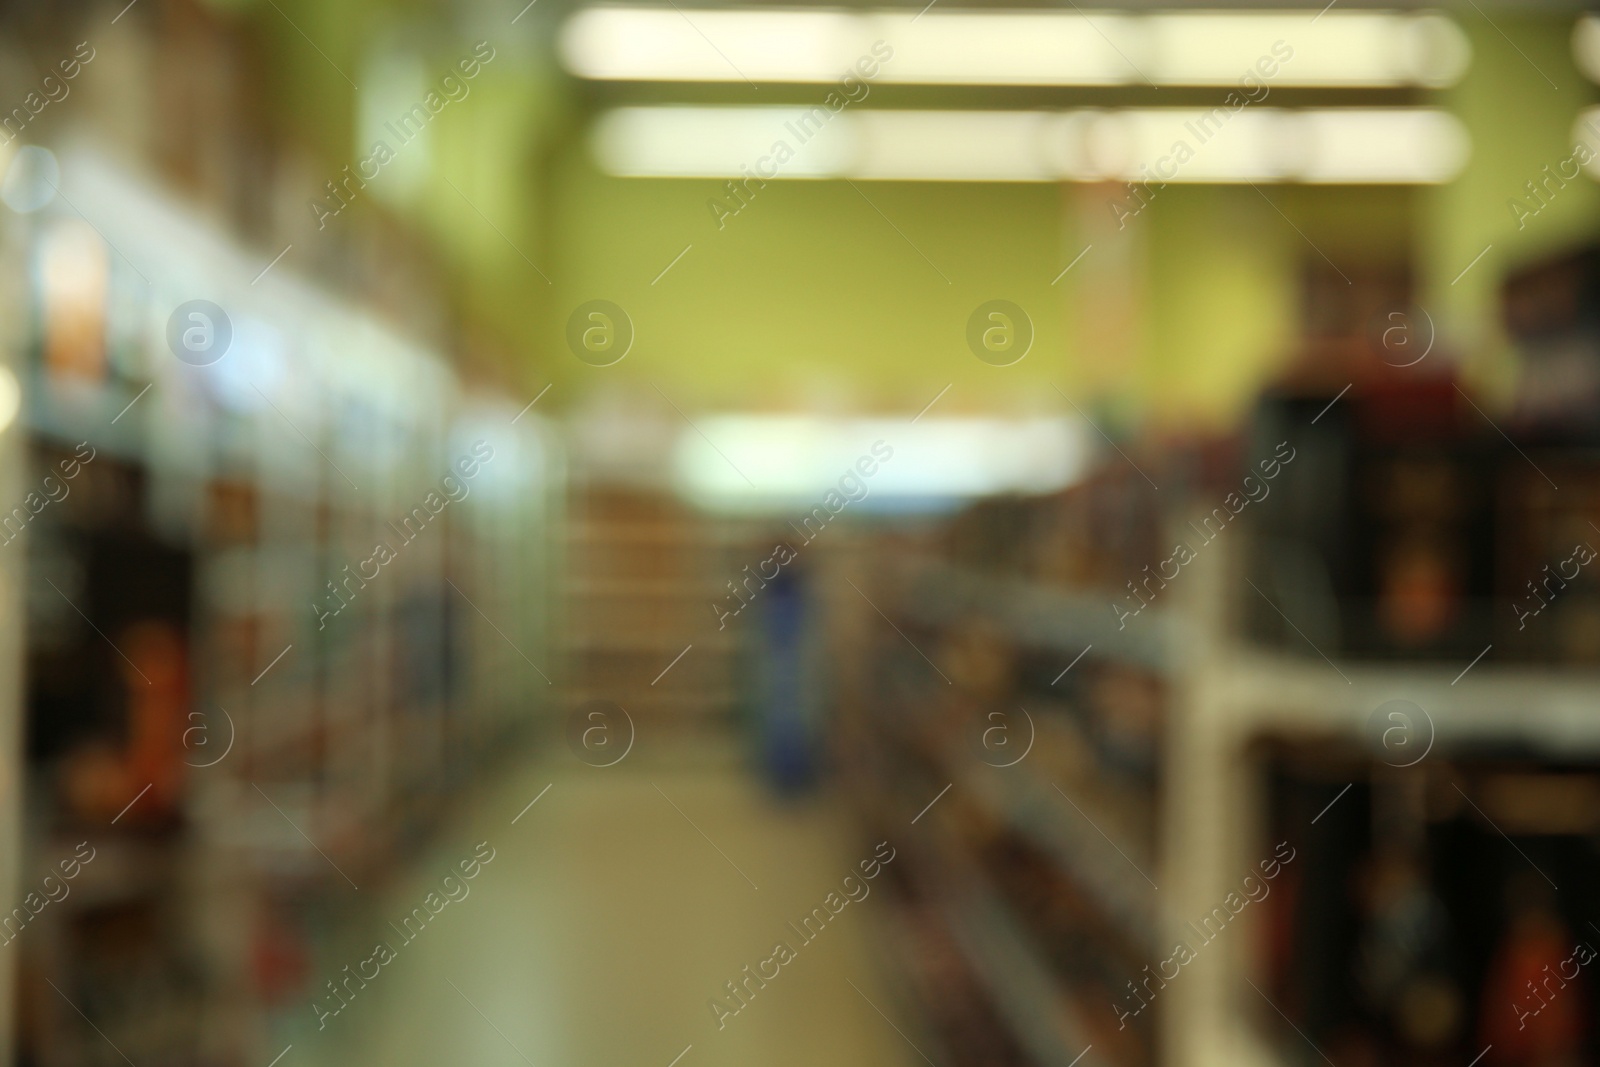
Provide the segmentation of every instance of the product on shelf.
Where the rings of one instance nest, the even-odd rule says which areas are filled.
[[[50,1067],[116,1058],[83,1017],[138,1063],[246,1065],[271,1059],[277,1034],[302,1025],[311,948],[351,905],[352,884],[373,885],[440,820],[447,791],[534,728],[550,686],[529,660],[545,662],[552,480],[537,417],[512,425],[517,406],[466,391],[438,358],[407,343],[382,324],[279,271],[251,283],[261,269],[218,235],[101,162],[84,161],[78,203],[106,221],[95,252],[94,286],[54,292],[74,279],[46,270],[29,276],[39,288],[25,358],[28,483],[39,487],[5,531],[0,551],[26,552],[26,875],[42,877],[83,842],[94,853],[61,900],[41,909],[11,942],[23,1001],[41,1008],[20,1036],[20,1062]],[[192,367],[167,350],[163,299],[201,270],[242,330],[231,363]],[[49,259],[74,216],[63,203],[40,212],[29,254]],[[128,276],[121,253],[136,257],[148,279]]]
[[[1080,484],[1053,496],[981,501],[951,519],[942,535],[884,546],[868,594],[895,624],[864,613],[865,639],[851,644],[865,694],[847,720],[839,757],[860,805],[880,825],[912,824],[899,877],[919,906],[918,946],[903,946],[903,954],[948,946],[946,982],[992,1010],[962,1012],[998,1032],[984,1045],[950,1036],[947,1063],[1023,1062],[1064,1067],[1082,1054],[1084,1066],[1146,1067],[1155,1062],[1160,1003],[1143,1012],[1117,1011],[1155,954],[1155,892],[1145,872],[1157,869],[1162,756],[1168,698],[1159,640],[1118,638],[1111,602],[1156,556],[1162,513],[1137,472],[1096,469]],[[951,1022],[942,1001],[924,997],[927,1028],[942,1033]],[[1010,1047],[1022,1060],[999,1055]]]
[[[1600,247],[1591,245],[1521,267],[1506,276],[1501,288],[1503,320],[1521,356],[1515,403],[1507,425],[1519,437],[1538,443],[1596,444],[1600,413]]]
[[[1512,750],[1481,748],[1442,755],[1399,773],[1351,744],[1294,740],[1268,749],[1270,833],[1294,839],[1303,856],[1298,893],[1284,899],[1286,923],[1271,926],[1273,943],[1260,973],[1265,987],[1297,1028],[1338,1062],[1452,1063],[1472,1060],[1509,1065],[1592,1062],[1600,1050],[1591,1020],[1600,1016],[1600,987],[1589,972],[1600,938],[1585,903],[1600,885],[1600,850],[1595,846],[1593,798],[1600,796],[1600,770],[1593,764],[1549,762]],[[1351,780],[1350,793],[1329,804]]]

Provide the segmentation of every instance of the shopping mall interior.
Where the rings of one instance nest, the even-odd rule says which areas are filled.
[[[0,1067],[330,1067],[337,1065],[1100,1067],[1566,1067],[1600,1059],[1600,629],[1600,323],[1600,19],[1577,0],[1083,0],[341,0],[0,0]]]

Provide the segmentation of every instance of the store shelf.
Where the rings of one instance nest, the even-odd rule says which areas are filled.
[[[1096,1055],[1070,996],[1057,981],[1049,965],[1032,947],[1024,930],[992,891],[974,884],[959,902],[951,901],[945,912],[959,946],[991,991],[993,1001],[1018,1038],[1041,1067],[1107,1067],[1107,1061]]]
[[[883,906],[884,918],[872,927],[868,935],[877,956],[890,961],[890,966],[884,969],[883,980],[889,988],[892,999],[922,1012],[925,1019],[930,1013],[930,1007],[925,1000],[927,983],[926,964],[919,956],[923,950],[919,933],[908,916],[904,905],[885,902]],[[918,1029],[915,1045],[924,1054],[931,1053],[935,1063],[951,1063],[952,1054],[929,1024]]]
[[[125,966],[139,974],[116,989],[146,1001],[161,989],[183,990],[182,1012],[132,1010],[86,995],[83,1016],[46,1016],[28,1030],[21,1059],[44,1067],[92,1061],[121,1044],[140,1062],[192,1062],[195,1020],[210,1034],[204,1063],[262,1063],[273,1054],[260,1043],[288,1010],[286,996],[258,989],[259,938],[270,929],[278,951],[294,956],[323,916],[384,877],[440,820],[444,793],[513,741],[552,697],[528,660],[551,661],[548,622],[559,473],[537,414],[514,427],[484,412],[516,408],[466,387],[445,358],[398,335],[377,315],[296,277],[291,263],[265,274],[257,255],[107,160],[73,153],[62,195],[97,219],[110,263],[138,261],[145,284],[94,290],[108,302],[94,341],[107,347],[77,369],[53,358],[61,316],[24,316],[11,363],[24,383],[26,446],[37,455],[87,438],[96,455],[38,521],[29,567],[51,566],[84,618],[53,635],[33,617],[21,618],[29,727],[63,725],[51,747],[27,752],[28,864],[51,864],[86,836],[99,852],[9,959],[28,982],[47,975],[61,990],[90,989]],[[118,327],[166,319],[160,294],[184,291],[200,275],[237,324],[276,324],[254,338],[258,356],[281,370],[243,396],[244,380],[197,373],[173,359],[159,331]],[[460,460],[459,442],[477,438],[497,446],[470,493],[437,514],[397,571],[366,580],[350,614],[323,628],[316,614],[339,568],[395,537],[393,523]],[[226,881],[232,930],[225,932],[182,894]],[[64,200],[18,237],[17,251],[34,257],[68,208]],[[50,283],[12,266],[25,298],[48,305]],[[108,644],[144,677],[124,686],[118,663],[101,669]],[[84,1018],[105,1032],[106,1047],[77,1049]],[[78,686],[79,675],[99,673],[104,685]],[[195,751],[202,723],[215,747]]]
[[[1074,809],[1051,785],[1020,765],[1003,769],[985,768],[962,776],[962,784],[993,819],[1003,823],[1044,852],[1094,902],[1118,934],[1136,950],[1159,955],[1157,910],[1154,887],[1124,858],[1105,859],[1108,853],[1133,847],[1130,841],[1112,846],[1089,821],[1092,817]],[[1151,865],[1146,857],[1140,867],[1148,869]],[[1104,824],[1104,817],[1093,822]]]
[[[895,797],[930,797],[951,782],[951,795],[917,827],[936,836],[922,876],[951,937],[992,1001],[1007,1033],[1039,1067],[1147,1066],[1153,1060],[1157,1028],[1148,1016],[1135,1031],[1119,1032],[1109,1013],[1091,1001],[1109,981],[1161,956],[1157,891],[1145,875],[1161,876],[1163,747],[1175,685],[1166,684],[1184,664],[1175,654],[1176,616],[1163,604],[1119,625],[1112,594],[1100,591],[1155,534],[1157,517],[1118,470],[1057,496],[977,504],[912,555],[897,553],[867,589],[899,634],[866,609],[855,625],[884,644],[863,640],[861,670],[877,677],[879,698],[861,707],[860,726],[877,756],[872,774]],[[985,710],[1027,707],[1033,730],[1024,758],[999,768],[973,747]],[[901,650],[907,637],[934,656],[950,660],[950,690],[930,684],[925,666]],[[1077,665],[1074,677],[1058,689],[1047,688],[1067,664]],[[1083,583],[1070,588],[1056,583],[1067,574]],[[991,558],[1008,571],[983,571]],[[1097,524],[1070,521],[1092,512]],[[1071,528],[1069,548],[1058,535]]]
[[[719,593],[715,579],[698,580],[678,578],[623,580],[578,575],[571,578],[566,584],[566,594],[573,599],[615,597],[632,599],[655,598],[670,600],[691,596],[715,599]],[[725,588],[719,592],[726,597]]]
[[[1168,666],[1171,621],[1154,608],[1119,629],[1110,595],[1103,599],[1057,590],[1021,579],[991,577],[953,566],[936,564],[919,566],[900,607],[913,619],[924,625],[942,626],[979,616],[996,624],[1019,646],[1054,650],[1075,656],[1092,643],[1095,655],[1117,659],[1152,670],[1163,670]]]
[[[625,708],[630,711],[641,710],[648,713],[659,712],[673,712],[718,711],[730,708],[737,702],[737,693],[728,687],[718,687],[708,690],[698,687],[691,692],[675,692],[668,688],[665,679],[659,689],[627,689]],[[566,695],[566,703],[578,705],[591,700],[618,701],[618,689],[592,686],[570,688]]]
[[[573,546],[591,545],[618,546],[668,546],[697,551],[721,550],[741,543],[743,538],[736,530],[729,528],[714,530],[709,537],[702,525],[679,521],[665,522],[635,521],[619,524],[614,520],[578,518],[568,524],[565,538]]]
[[[908,857],[910,869],[937,907],[959,951],[988,993],[991,1003],[1020,1045],[1039,1067],[1105,1067],[1105,1059],[1085,1050],[1091,1043],[1071,993],[1027,930],[953,831],[941,828],[941,819],[926,828],[931,835],[926,852],[919,849]]]
[[[692,642],[683,636],[610,636],[600,633],[570,634],[560,647],[573,654],[604,654],[627,655],[664,654],[669,657],[683,651],[685,646],[692,643],[696,654],[727,656],[737,652],[737,647],[727,636],[721,639],[701,633],[697,635],[691,631],[688,636],[695,638]]]
[[[1071,802],[1025,760],[1012,767],[975,766],[960,748],[939,745],[931,736],[916,742],[965,798],[974,803],[988,820],[1003,826],[1038,849],[1093,902],[1115,934],[1139,954],[1160,954],[1155,890],[1133,866],[1148,871],[1155,865],[1125,834],[1115,846],[1095,828],[1116,824],[1086,796],[1073,797]],[[1128,849],[1136,855],[1130,863]]]
[[[1297,729],[1359,734],[1371,713],[1387,700],[1411,700],[1427,711],[1439,742],[1450,744],[1501,742],[1600,751],[1600,716],[1595,715],[1595,694],[1600,691],[1600,670],[1555,670],[1542,666],[1443,664],[1380,664],[1334,661],[1243,648],[1202,667],[1195,678],[1207,700],[1222,702],[1228,708],[1230,729],[1246,732]]]

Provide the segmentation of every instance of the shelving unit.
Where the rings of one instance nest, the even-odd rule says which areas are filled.
[[[574,709],[593,699],[611,702],[625,709],[639,732],[660,741],[710,736],[725,727],[740,710],[740,646],[734,628],[719,629],[712,605],[730,596],[725,584],[747,561],[752,533],[750,522],[698,513],[662,491],[628,485],[590,473],[574,489],[566,542],[566,629],[562,645],[573,671],[566,702]],[[674,662],[692,644],[692,652]]]
[[[1427,748],[1393,759],[1429,770],[1470,765],[1477,752],[1512,751],[1565,763],[1586,759],[1600,766],[1600,717],[1593,712],[1600,671],[1478,662],[1377,664],[1340,659],[1328,663],[1306,644],[1302,655],[1253,647],[1239,640],[1227,619],[1231,591],[1242,586],[1242,550],[1221,555],[1199,577],[1201,609],[1190,615],[1188,678],[1172,744],[1186,755],[1173,761],[1165,815],[1167,867],[1184,875],[1171,881],[1175,914],[1198,916],[1222,899],[1271,847],[1269,789],[1259,746],[1271,739],[1362,756],[1348,782],[1329,784],[1328,803],[1344,802],[1342,789],[1380,771],[1377,781],[1401,780],[1408,772],[1376,760],[1366,721],[1388,700],[1411,700],[1428,714],[1426,734],[1419,728],[1414,743]],[[1219,953],[1190,968],[1209,967],[1173,985],[1164,1022],[1167,1054],[1175,1067],[1216,1067],[1239,1063],[1283,1067],[1314,1054],[1260,991],[1261,968],[1253,952],[1263,931],[1248,925],[1219,945]]]
[[[922,882],[973,980],[997,1007],[991,1022],[1035,1064],[1065,1063],[1092,1044],[1083,1064],[1282,1067],[1316,1055],[1286,1023],[1268,993],[1261,955],[1277,912],[1250,904],[1169,981],[1142,985],[1179,940],[1197,945],[1193,924],[1221,903],[1273,851],[1280,814],[1271,809],[1262,745],[1289,741],[1373,759],[1367,719],[1385,701],[1406,699],[1425,709],[1427,734],[1414,741],[1438,769],[1485,750],[1545,754],[1551,761],[1600,760],[1600,717],[1593,712],[1600,670],[1481,662],[1327,660],[1302,636],[1268,649],[1246,639],[1241,618],[1258,596],[1246,581],[1254,534],[1245,526],[1210,543],[1146,609],[1119,628],[1113,582],[1073,585],[1027,578],[1040,564],[1020,553],[985,570],[926,544],[897,544],[857,580],[890,622],[864,607],[839,642],[854,653],[850,672],[869,679],[841,745],[849,780],[880,834],[906,841],[908,877]],[[1159,695],[1155,773],[1133,790],[1097,737],[1093,701],[1117,697],[1116,714],[1148,719],[1141,691]],[[1009,730],[1028,729],[1034,747],[1007,767],[980,743],[994,711],[1004,711]],[[1045,885],[1039,896],[1073,904],[1031,908],[1006,891],[1008,871],[1015,885]],[[1118,1028],[1117,1004],[1137,1008],[1129,983],[1154,993],[1149,1007]],[[1096,510],[1092,499],[1034,501],[1040,513]],[[1154,520],[1169,537],[1190,518],[1181,508]],[[1141,567],[1112,565],[1101,573],[1139,575]]]
[[[1096,598],[1019,579],[983,575],[964,568],[932,563],[922,567],[903,607],[909,617],[926,626],[948,625],[980,612],[1020,645],[1073,655],[1093,644],[1100,656],[1160,671],[1170,660],[1167,616],[1157,614],[1130,629],[1107,628],[1109,598]]]
[[[889,620],[863,604],[838,641],[852,662],[847,675],[866,678],[840,748],[851,787],[879,830],[910,857],[905,872],[959,951],[966,977],[994,1007],[987,1042],[1014,1046],[1029,1064],[1100,1067],[1155,1064],[1158,1032],[1148,1012],[1122,1028],[1112,1006],[1123,984],[1158,957],[1164,775],[1162,757],[1171,624],[1166,611],[1146,611],[1136,624],[1118,630],[1107,598],[1083,588],[1028,580],[1042,560],[985,558],[991,540],[974,520],[955,539],[969,559],[952,558],[936,544],[898,545],[853,579]],[[1093,513],[1098,523],[1080,524],[1082,552],[1107,570],[1155,536],[1126,527],[1158,518],[1131,501],[1127,483],[1105,473],[1074,497],[1034,503],[1038,525],[1056,528],[1070,510]],[[1002,501],[998,524],[1014,534],[1019,504]],[[1128,720],[1112,721],[1112,710],[1130,700]]]
[[[267,275],[212,230],[99,158],[72,158],[71,200],[29,218],[4,253],[25,287],[7,359],[24,385],[23,432],[32,470],[3,484],[24,493],[81,440],[96,449],[61,501],[40,513],[4,564],[28,575],[24,606],[7,620],[26,619],[32,749],[25,770],[27,820],[15,886],[33,886],[81,840],[98,850],[67,895],[26,926],[5,958],[30,1015],[20,1049],[32,1064],[98,1063],[115,1053],[76,1016],[75,1006],[136,1062],[263,1063],[300,1027],[317,934],[353,906],[351,886],[377,884],[439,821],[452,788],[534,733],[555,710],[551,700],[552,536],[562,490],[552,437],[534,415],[512,422],[520,404],[466,389],[441,359],[296,279],[287,265]],[[226,356],[212,366],[187,366],[168,350],[166,316],[198,292],[225,308],[235,335]],[[76,274],[33,269],[65,242],[83,259]],[[88,326],[57,336],[53,309],[65,301]],[[468,476],[456,465],[480,442],[494,453]],[[72,211],[87,210],[102,227],[90,231]],[[377,543],[393,553],[371,573]]]
[[[970,885],[964,898],[952,901],[945,909],[945,919],[974,971],[986,986],[1005,1021],[1034,1062],[1050,1067],[1067,1067],[1074,1062],[1095,1066],[1105,1061],[1091,1055],[1092,1046],[1072,998],[1062,996],[1048,962],[1040,958],[1023,925],[990,888]],[[1082,1046],[1076,1055],[1069,1050]]]

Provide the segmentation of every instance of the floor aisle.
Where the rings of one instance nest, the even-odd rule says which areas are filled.
[[[730,759],[695,767],[650,767],[637,758],[615,768],[529,767],[475,797],[471,812],[441,834],[430,855],[379,895],[337,936],[344,944],[320,964],[313,986],[369,957],[378,938],[397,947],[396,957],[319,1031],[311,1008],[304,1029],[284,1036],[296,1046],[279,1067],[366,1063],[402,1067],[453,1063],[667,1067],[682,1052],[681,1067],[874,1064],[885,1067],[924,1062],[895,1028],[915,1034],[883,986],[870,950],[883,907],[873,894],[847,906],[810,944],[803,944],[785,926],[813,909],[872,851],[855,843],[839,810],[827,801],[781,808]],[[389,923],[399,921],[484,840],[495,856],[411,943],[403,943]],[[780,939],[797,948],[797,957],[719,1029],[707,1002],[744,968],[767,959]]]

